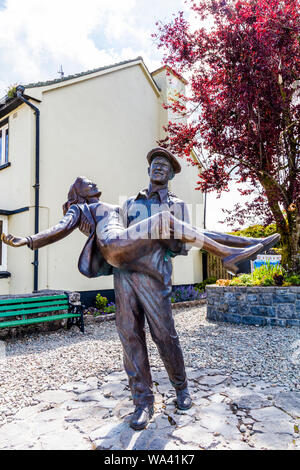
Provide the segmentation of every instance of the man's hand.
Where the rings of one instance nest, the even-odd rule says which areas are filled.
[[[27,245],[27,239],[22,237],[14,237],[14,236],[10,234],[6,235],[3,233],[1,236],[1,241],[6,244],[13,247],[18,247]]]

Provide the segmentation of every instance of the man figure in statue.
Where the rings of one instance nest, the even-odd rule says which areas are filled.
[[[171,283],[172,267],[171,256],[187,254],[187,250],[183,243],[174,239],[165,241],[169,244],[165,248],[159,240],[153,244],[153,248],[150,253],[139,259],[139,272],[114,269],[114,282],[116,298],[116,306],[118,313],[116,324],[124,352],[124,366],[127,373],[135,407],[130,424],[132,428],[137,430],[145,428],[153,413],[154,398],[152,381],[145,337],[145,316],[148,323],[152,338],[157,347],[177,396],[177,405],[179,409],[186,410],[190,408],[192,404],[188,389],[187,380],[182,352],[172,316],[171,303],[172,281]],[[157,148],[149,152],[147,156],[149,167],[150,184],[148,188],[139,192],[138,195],[127,200],[123,208],[125,225],[130,225],[149,217],[158,211],[170,209],[176,217],[188,222],[187,209],[185,203],[168,191],[168,183],[181,168],[178,162],[172,154],[165,149]]]

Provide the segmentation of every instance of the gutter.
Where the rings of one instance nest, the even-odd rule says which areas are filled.
[[[8,216],[18,214],[27,211],[29,211],[29,206],[13,210],[8,210],[0,209],[0,215],[3,215]]]
[[[17,88],[17,98],[33,109],[35,116],[36,129],[35,152],[35,183],[33,186],[35,190],[35,234],[39,233],[39,195],[40,181],[39,177],[40,169],[40,110],[24,97],[25,88],[20,85]],[[39,255],[38,250],[34,250],[34,262],[32,263],[34,267],[34,291],[38,291],[38,275],[39,259]]]

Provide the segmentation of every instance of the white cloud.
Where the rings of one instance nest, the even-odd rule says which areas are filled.
[[[16,83],[24,83],[46,79],[57,78],[57,71],[61,63],[67,74],[74,73],[142,55],[149,67],[158,66],[156,46],[152,44],[150,35],[152,31],[145,30],[142,19],[135,15],[137,4],[141,7],[141,0],[87,0],[83,2],[78,0],[25,0],[7,0],[5,8],[0,11],[0,97],[9,85]]]

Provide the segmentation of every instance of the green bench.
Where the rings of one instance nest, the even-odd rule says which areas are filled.
[[[6,328],[24,325],[30,325],[43,322],[49,322],[63,319],[67,319],[67,328],[70,328],[75,323],[84,334],[83,309],[83,305],[73,305],[69,302],[69,298],[67,294],[62,294],[60,295],[47,295],[10,298],[0,299],[0,328]],[[51,312],[58,312],[54,314],[42,316],[34,316],[37,314],[44,313],[46,314]],[[58,313],[63,310],[68,310],[68,313]]]

